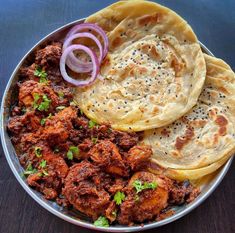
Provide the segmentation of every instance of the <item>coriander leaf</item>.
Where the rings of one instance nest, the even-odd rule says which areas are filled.
[[[80,152],[78,147],[74,146],[70,146],[69,149],[68,153],[67,151],[67,156],[69,160],[72,160],[74,156],[75,156],[75,157],[79,155],[79,151]]]
[[[40,123],[42,126],[45,125],[46,121],[46,118],[42,118],[40,122]]]
[[[119,204],[123,203],[121,202],[125,200],[125,194],[122,192],[119,191],[115,193],[117,194],[114,195],[114,201],[115,201],[117,205],[121,205]]]
[[[46,83],[47,84],[48,83],[48,79],[45,77],[40,77],[40,78],[39,82],[42,83]]]
[[[32,164],[29,164],[24,172],[24,175],[28,175],[36,173],[38,171],[34,168],[33,168]]]
[[[51,101],[52,100],[48,99],[47,95],[43,95],[42,97],[43,101],[41,102],[37,108],[39,111],[48,111],[48,110],[50,106]]]
[[[94,121],[90,120],[88,123],[88,127],[91,128],[92,128],[98,124]]]
[[[96,144],[98,140],[99,139],[94,137],[90,139],[92,140],[91,141],[95,144]]]
[[[42,174],[45,176],[48,176],[49,175],[47,171],[46,170],[42,170]]]
[[[72,151],[69,150],[67,153],[67,157],[69,160],[73,160],[73,155]]]
[[[70,102],[70,105],[73,106],[78,106],[78,104],[76,100],[74,100]]]
[[[46,120],[51,118],[52,114],[50,113],[46,118],[42,118],[40,122],[40,123],[43,127],[44,124],[45,126]]]
[[[40,95],[37,93],[33,93],[33,97],[34,99],[33,103],[33,107],[35,110],[38,106],[38,103],[37,103],[40,98]]]
[[[55,108],[57,109],[55,110],[62,110],[67,107],[63,106],[59,106]]]
[[[133,182],[133,186],[135,187],[137,193],[138,193],[146,189],[153,189],[157,188],[157,184],[154,182],[149,183],[145,182],[143,185],[142,182],[140,180],[136,180]]]
[[[106,217],[102,216],[100,216],[94,223],[95,226],[102,227],[109,227],[109,223]]]
[[[40,81],[38,82],[43,83],[44,83],[48,81],[47,78],[47,73],[39,67],[36,67],[38,68],[34,71],[34,75],[38,77],[40,77]]]
[[[47,161],[46,160],[42,160],[39,165],[41,168],[42,168],[46,167]]]
[[[133,186],[135,187],[137,193],[141,192],[143,190],[142,186],[142,182],[140,180],[136,180],[133,182]]]
[[[79,148],[75,146],[70,146],[69,148],[70,152],[71,150],[73,154],[78,155],[79,153]]]
[[[150,183],[145,182],[143,186],[144,186],[144,189],[155,189],[157,186],[158,185],[154,182]]]
[[[58,94],[59,97],[62,98],[64,97],[64,93],[61,91],[59,91]]]
[[[42,148],[40,147],[35,147],[34,150],[34,152],[37,157],[41,157],[42,155]]]

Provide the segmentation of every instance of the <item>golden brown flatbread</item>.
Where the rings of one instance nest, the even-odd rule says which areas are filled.
[[[179,16],[173,11],[158,4],[151,2],[135,0],[131,1],[120,1],[87,18],[87,22],[91,22],[99,24],[108,34],[110,44],[108,55],[102,65],[100,73],[104,80],[98,80],[88,87],[81,88],[77,88],[76,93],[76,100],[84,113],[90,118],[99,123],[106,123],[111,125],[114,129],[124,130],[139,131],[164,126],[178,119],[195,105],[204,83],[206,71],[205,61],[196,37],[190,26]]]
[[[144,132],[144,138],[142,143],[151,145],[153,150],[153,161],[162,167],[166,169],[166,174],[171,177],[176,179],[191,178],[198,178],[214,171],[224,164],[235,152],[235,77],[234,73],[226,63],[220,59],[206,55],[205,58],[207,69],[207,74],[205,84],[196,106],[181,118],[168,126]]]

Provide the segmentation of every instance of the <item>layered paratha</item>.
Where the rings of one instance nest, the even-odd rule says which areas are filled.
[[[197,40],[196,36],[190,26],[179,16],[171,10],[155,3],[135,0],[133,1],[121,1],[112,5],[89,17],[86,22],[94,22],[98,24],[107,32],[110,44],[108,55],[104,61],[101,68],[100,75],[103,79],[98,80],[88,87],[81,88],[77,88],[76,93],[76,99],[83,112],[90,118],[99,123],[106,123],[111,125],[114,129],[124,130],[139,131],[164,126],[178,119],[195,105],[204,83],[206,71],[204,58]]]
[[[143,144],[151,145],[154,153],[153,160],[159,165],[167,170],[166,172],[169,176],[177,178],[197,178],[212,172],[225,163],[230,156],[235,152],[235,77],[234,73],[226,63],[219,59],[205,55],[205,59],[207,67],[207,74],[205,84],[196,106],[181,118],[168,126],[152,130],[148,130],[144,132]]]

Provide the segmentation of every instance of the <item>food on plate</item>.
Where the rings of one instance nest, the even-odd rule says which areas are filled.
[[[17,98],[13,97],[7,128],[21,165],[24,169],[23,174],[28,185],[41,193],[45,199],[51,200],[69,210],[73,208],[87,216],[96,226],[107,227],[111,224],[133,225],[162,220],[174,214],[174,207],[192,202],[200,193],[200,188],[192,184],[199,184],[198,179],[215,171],[229,159],[235,150],[235,135],[234,128],[235,102],[234,73],[226,63],[219,59],[203,54],[196,37],[190,26],[179,16],[169,9],[152,2],[134,0],[118,2],[88,17],[85,23],[74,25],[62,41],[49,41],[33,52],[28,60],[23,64],[18,73]]]
[[[129,225],[153,220],[157,218],[163,218],[172,204],[176,205],[190,202],[194,200],[200,192],[198,188],[191,185],[188,181],[180,182],[172,180],[162,175],[158,176],[146,171],[152,155],[152,149],[148,146],[138,146],[141,135],[134,132],[124,132],[115,130],[104,124],[100,125],[86,117],[73,100],[73,87],[64,80],[59,71],[59,62],[62,51],[62,44],[54,42],[35,52],[35,59],[31,65],[22,67],[19,74],[20,79],[18,83],[19,93],[16,105],[12,106],[11,117],[8,123],[8,130],[16,150],[20,162],[24,169],[24,175],[29,186],[42,193],[46,199],[54,200],[65,208],[74,208],[85,214],[93,220],[96,226],[107,226],[112,223],[117,223]]]
[[[110,6],[89,17],[86,21],[96,23],[106,31],[108,32],[109,46],[109,51],[100,68],[100,73],[102,80],[97,79],[94,84],[77,89],[76,94],[76,100],[83,111],[88,117],[99,123],[106,123],[111,125],[115,129],[128,131],[140,131],[167,125],[180,117],[194,106],[201,91],[205,78],[206,70],[204,58],[197,39],[191,27],[179,16],[171,10],[152,2],[133,0],[135,1],[121,1]]]
[[[153,160],[159,165],[166,169],[165,174],[173,178],[182,179],[197,179],[216,170],[221,166],[232,156],[235,151],[235,90],[234,85],[235,81],[235,77],[234,73],[226,63],[220,59],[205,55],[204,54],[207,68],[207,72],[205,84],[196,106],[181,118],[168,126],[144,132],[144,144],[150,145],[153,150]]]

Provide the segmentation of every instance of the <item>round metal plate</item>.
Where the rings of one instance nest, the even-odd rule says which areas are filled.
[[[136,226],[126,227],[128,226],[115,225],[108,228],[95,227],[89,219],[82,214],[74,210],[70,211],[58,205],[52,201],[45,200],[41,194],[28,186],[25,179],[22,175],[23,169],[20,164],[13,146],[7,132],[6,126],[9,118],[10,107],[16,97],[15,88],[18,78],[18,71],[21,66],[30,62],[31,56],[35,50],[45,45],[49,42],[55,40],[62,40],[65,36],[67,31],[75,24],[82,23],[85,19],[80,19],[64,26],[54,31],[45,37],[40,41],[24,56],[15,69],[9,80],[3,96],[1,105],[0,126],[1,139],[4,152],[9,165],[15,176],[21,185],[30,196],[43,207],[55,215],[67,221],[76,225],[95,230],[98,230],[108,232],[131,232],[145,230],[161,226],[177,220],[191,211],[199,205],[212,193],[222,180],[229,168],[232,162],[232,158],[230,158],[224,166],[211,178],[209,182],[201,187],[201,194],[190,204],[174,208],[176,213],[172,216],[160,221],[147,224],[143,226]],[[213,54],[200,42],[203,51],[208,54],[213,56]]]

